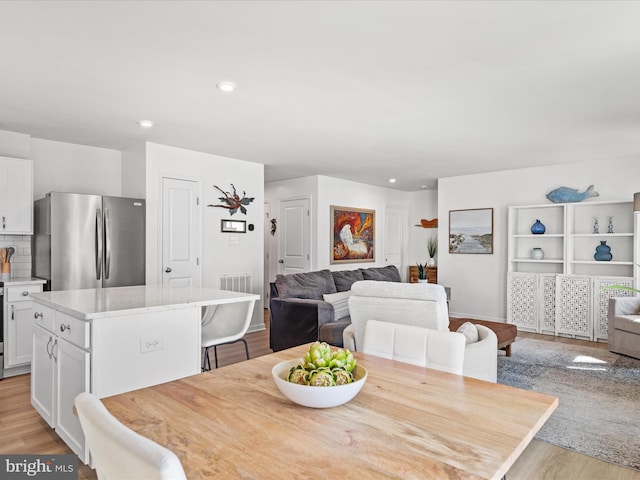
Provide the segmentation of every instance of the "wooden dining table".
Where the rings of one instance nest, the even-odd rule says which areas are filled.
[[[282,395],[275,385],[271,372],[273,366],[282,361],[303,357],[309,345],[303,345],[189,377],[103,399],[108,410],[125,425],[175,452],[180,459],[188,479],[325,479],[501,479],[557,407],[557,397],[487,382],[359,353],[354,354],[358,363],[369,371],[366,383],[358,395],[348,403],[333,408],[316,409],[299,406]]]

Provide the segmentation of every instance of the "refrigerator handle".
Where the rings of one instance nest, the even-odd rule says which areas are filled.
[[[109,209],[104,209],[104,227],[105,249],[105,270],[104,275],[105,279],[109,279],[110,273],[111,242],[111,230]]]
[[[100,280],[102,276],[102,272],[103,244],[102,221],[102,214],[101,209],[96,209],[96,247],[97,252],[96,257],[96,279]]]

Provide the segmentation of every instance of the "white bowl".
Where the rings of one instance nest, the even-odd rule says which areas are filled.
[[[272,368],[272,375],[278,388],[283,395],[295,403],[308,407],[317,408],[329,408],[344,404],[353,399],[359,392],[365,383],[367,376],[367,370],[363,367],[357,364],[352,373],[354,377],[354,382],[345,385],[329,386],[311,386],[292,383],[287,380],[291,368],[299,364],[301,360],[288,360],[279,363]]]

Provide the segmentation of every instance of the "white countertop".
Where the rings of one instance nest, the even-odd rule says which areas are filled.
[[[36,284],[42,284],[46,283],[46,280],[40,278],[32,277],[13,277],[7,278],[1,277],[0,282],[5,286],[21,285]]]
[[[145,285],[139,286],[42,292],[31,294],[33,300],[46,306],[57,309],[73,316],[86,320],[124,315],[189,308],[190,307],[258,300],[260,295],[227,291],[210,288],[184,287],[165,287],[158,285]]]

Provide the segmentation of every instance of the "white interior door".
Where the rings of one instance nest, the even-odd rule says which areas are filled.
[[[403,261],[403,253],[405,248],[406,210],[399,207],[385,207],[384,236],[384,261],[386,265],[395,265],[401,274],[404,278],[402,265]]]
[[[199,190],[199,182],[170,178],[162,178],[162,281],[163,285],[178,286],[200,286],[201,226],[200,210],[198,194]]]
[[[306,272],[310,271],[310,202],[308,198],[279,201],[279,215],[277,221],[277,228],[279,273],[285,274]]]

